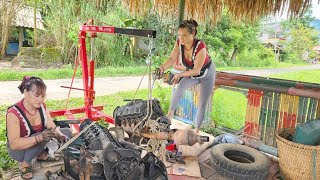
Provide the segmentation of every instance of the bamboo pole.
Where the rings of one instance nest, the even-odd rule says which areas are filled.
[[[37,47],[37,33],[36,26],[37,28],[36,23],[37,16],[36,18],[37,10],[37,0],[34,0],[34,20],[33,18],[34,22],[34,39],[33,37],[34,43],[34,47]]]
[[[178,25],[181,24],[184,18],[185,3],[185,0],[179,0],[179,12]]]

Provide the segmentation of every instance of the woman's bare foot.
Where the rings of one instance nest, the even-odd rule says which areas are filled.
[[[199,129],[197,128],[195,128],[194,132],[197,134],[199,134]]]

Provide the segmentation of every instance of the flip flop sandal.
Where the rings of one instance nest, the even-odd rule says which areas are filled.
[[[61,159],[59,158],[55,158],[48,156],[47,159],[37,159],[38,162],[51,162],[58,161]]]
[[[34,178],[33,177],[32,170],[31,166],[27,167],[24,167],[20,169],[19,170],[20,175],[23,180],[26,180]],[[31,174],[31,177],[24,177],[28,174]]]

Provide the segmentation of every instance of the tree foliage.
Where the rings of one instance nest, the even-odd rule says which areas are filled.
[[[147,29],[157,30],[157,36],[156,41],[153,41],[154,47],[158,47],[158,53],[165,48],[161,48],[169,38],[170,34],[168,31],[167,25],[164,25],[156,12],[151,12],[145,17],[135,17],[129,14],[129,11],[121,6],[121,1],[117,0],[108,1],[94,0],[96,1],[83,0],[69,1],[61,0],[57,1],[53,0],[47,0],[42,11],[46,30],[42,32],[39,44],[42,44],[47,47],[56,47],[60,49],[65,64],[66,63],[72,62],[75,57],[78,46],[78,40],[79,26],[86,22],[89,19],[94,19],[94,25],[108,25],[117,27]],[[128,52],[132,40],[129,36],[117,35],[110,35],[101,33],[97,33],[98,37],[94,39],[94,48],[95,56],[98,66],[124,66],[137,64],[144,62],[130,56]],[[87,47],[88,53],[91,49],[90,42],[90,37],[87,40]],[[148,44],[149,39],[145,37],[144,41]]]
[[[296,63],[309,60],[314,55],[312,51],[312,49],[317,43],[319,34],[318,33],[314,28],[310,26],[311,22],[316,18],[311,15],[311,11],[309,8],[300,18],[294,19],[289,19],[285,21],[282,22],[282,25],[286,31],[285,36],[287,38],[283,45],[284,47],[285,55],[285,59],[293,63]]]
[[[237,56],[243,53],[247,53],[252,51],[261,52],[263,51],[264,47],[260,45],[259,41],[257,36],[259,31],[259,27],[258,24],[252,24],[236,23],[231,22],[230,17],[225,13],[222,18],[213,29],[210,29],[208,25],[203,37],[211,50],[212,48],[215,54],[214,56],[218,66],[240,65],[237,61]],[[261,57],[265,57],[262,54]]]
[[[12,27],[12,22],[15,17],[17,11],[21,8],[21,4],[23,3],[23,0],[16,0],[6,1],[2,0],[4,1],[0,1],[0,28],[1,32],[0,43],[0,50],[1,50],[0,54],[2,57],[6,55],[6,50],[9,39],[11,32],[10,34]]]
[[[303,60],[307,61],[309,57],[309,53],[313,50],[311,49],[316,45],[317,41],[317,32],[313,29],[309,27],[303,26],[302,24],[298,24],[296,28],[290,30],[288,34],[288,38],[284,45],[284,49],[287,55],[289,55],[288,58],[294,62]]]

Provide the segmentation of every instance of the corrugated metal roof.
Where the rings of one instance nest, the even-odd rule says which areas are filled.
[[[34,9],[33,7],[23,6],[18,12],[17,10],[16,18],[13,20],[12,25],[20,27],[33,28],[34,28]],[[41,17],[41,15],[39,11],[37,11],[36,16],[36,25],[37,29],[39,29],[44,30],[43,21]]]

